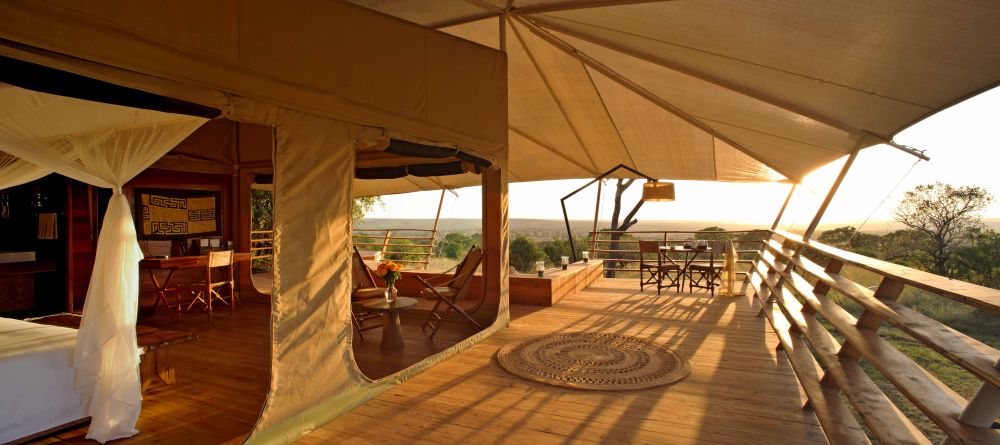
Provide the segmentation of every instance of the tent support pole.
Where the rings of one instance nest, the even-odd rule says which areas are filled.
[[[775,259],[776,263],[783,265],[787,269],[796,258],[800,257],[805,248],[806,244],[814,234],[821,220],[835,195],[862,148],[864,138],[860,137],[838,175],[817,211],[810,224],[802,236],[802,243],[797,243],[791,260]],[[782,287],[786,280],[786,275],[782,274],[777,281],[776,287]],[[760,259],[767,247],[763,245],[754,267],[758,267]],[[762,302],[758,316],[763,316],[766,304],[766,302]],[[786,240],[782,247],[787,248],[791,247],[789,241]],[[750,276],[754,271],[752,268],[747,276],[749,282]],[[771,301],[771,297],[768,297],[767,303]]]
[[[862,146],[860,139],[859,141],[848,157],[844,165],[817,211],[813,219],[802,236],[803,242],[807,241],[811,238],[839,188],[858,155]]]
[[[797,184],[793,183],[791,188],[782,205],[771,227],[771,230],[775,230],[783,216],[784,213],[793,195],[796,190]]]
[[[599,217],[602,188],[603,181],[598,181],[597,186],[597,193],[595,203],[595,211],[592,229],[591,238],[592,240],[590,244],[590,256],[595,256],[593,251],[596,247],[596,238],[597,226]]]
[[[741,295],[745,295],[750,282],[750,278],[758,265],[763,253],[767,250],[766,243],[770,241],[773,235],[773,232],[777,227],[784,214],[797,187],[797,183],[793,183],[782,205],[779,210],[773,223],[759,250],[758,249],[757,255],[752,264],[743,281],[740,293]]]
[[[504,53],[508,52],[507,51],[506,46],[506,13],[496,16],[498,17],[499,29],[498,33],[499,35],[499,50]]]

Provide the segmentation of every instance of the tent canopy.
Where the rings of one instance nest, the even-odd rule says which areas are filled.
[[[622,162],[658,178],[731,181],[801,180],[807,173],[855,149],[891,140],[897,132],[936,112],[996,85],[1000,75],[1000,2],[977,1],[945,5],[933,0],[844,2],[767,0],[752,2],[674,1],[510,0],[440,1],[436,0],[350,0],[355,3],[498,49],[503,38],[509,59],[509,129],[511,174],[514,181],[591,177]]]
[[[2,86],[0,96],[9,99],[0,115],[0,171],[14,171],[20,184],[52,170],[115,191],[104,219],[78,342],[77,381],[90,396],[91,435],[101,441],[134,434],[138,395],[137,348],[134,340],[141,252],[122,185],[159,159],[160,167],[220,172],[233,161],[274,162],[274,268],[271,327],[271,375],[269,393],[250,441],[283,443],[506,325],[506,56],[499,51],[352,5],[324,0],[301,0],[280,3],[267,0],[180,1],[141,4],[123,0],[37,2],[13,0],[0,7],[0,56],[207,108],[231,121],[261,125],[255,139],[264,143],[233,152],[226,143],[238,129],[218,120],[170,155],[163,157],[206,119],[130,109]],[[488,286],[497,320],[491,327],[397,377],[373,383],[360,373],[351,353],[350,268],[352,176],[358,153],[387,148],[393,139],[453,149],[490,162],[491,190],[484,241],[490,252]],[[56,145],[42,152],[38,142],[51,142]],[[220,141],[213,152],[198,147]],[[61,143],[74,144],[63,155]]]

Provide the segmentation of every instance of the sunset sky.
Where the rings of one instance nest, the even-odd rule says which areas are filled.
[[[917,158],[887,146],[875,146],[862,151],[826,215],[823,224],[844,224],[857,225],[874,212],[865,230],[881,230],[891,218],[891,210],[904,192],[917,185],[939,181],[956,185],[979,185],[1000,198],[1000,88],[979,95],[927,119],[896,136],[896,142],[926,150],[931,160],[913,165]],[[769,226],[790,186],[786,184],[741,184],[695,181],[677,181],[677,201],[645,204],[638,214],[639,220],[718,221],[721,225],[730,220]],[[510,218],[562,219],[558,200],[587,181],[585,179],[510,184]],[[799,188],[782,224],[786,229],[807,225],[843,163],[843,158],[813,172]],[[433,218],[440,191],[430,191],[384,197],[385,207],[370,214],[370,218]],[[459,197],[448,194],[441,218],[480,218],[480,192],[477,186],[457,190]],[[571,219],[593,219],[596,185],[567,201]],[[638,180],[626,195],[625,201],[630,207],[642,193]],[[610,217],[611,195],[606,192],[601,214],[603,220]],[[982,216],[1000,218],[1000,202],[994,202]],[[885,203],[876,210],[888,193]],[[898,189],[889,194],[898,182]]]

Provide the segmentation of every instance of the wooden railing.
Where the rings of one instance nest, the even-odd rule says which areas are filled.
[[[418,265],[426,269],[432,255],[437,231],[433,229],[362,229],[354,228],[353,233],[354,246],[361,250],[376,251],[381,252],[382,259],[389,259],[407,265]],[[412,235],[401,235],[401,233],[407,233]]]
[[[1000,432],[989,427],[1000,413],[1000,351],[953,329],[903,304],[898,300],[904,287],[908,286],[984,310],[993,315],[1000,315],[1000,291],[962,282],[844,251],[780,231],[773,231],[766,240],[748,278],[761,308],[780,340],[779,353],[788,358],[829,441],[835,444],[870,443],[868,435],[883,444],[932,442],[892,401],[865,371],[860,362],[863,358],[949,438],[944,443],[1000,443]],[[979,392],[969,402],[881,336],[879,330],[886,322],[960,367],[982,382]],[[873,290],[848,278],[841,272],[847,265],[875,273],[881,282]],[[833,298],[830,291],[836,291],[863,308],[856,317]]]
[[[701,240],[732,238],[740,258],[737,260],[738,268],[738,274],[745,275],[759,251],[763,239],[769,232],[765,230],[731,231],[706,232],[702,231],[605,231],[589,232],[588,249],[592,258],[604,260],[605,271],[624,272],[639,272],[639,240],[655,240],[665,244],[679,244]],[[693,264],[707,264],[710,260],[706,257],[702,259],[694,259]],[[616,235],[620,236],[629,235],[628,239],[611,239]],[[716,263],[721,263],[721,259],[716,259]]]
[[[251,262],[254,268],[258,268],[270,270],[270,268],[273,263],[273,230],[251,230],[250,235],[250,244]]]

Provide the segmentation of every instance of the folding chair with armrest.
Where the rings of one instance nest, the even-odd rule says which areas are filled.
[[[482,303],[482,295],[476,304],[467,310],[462,308],[456,303],[467,293],[471,280],[483,259],[483,250],[477,246],[473,246],[462,261],[456,266],[454,274],[451,279],[434,286],[429,280],[418,277],[418,279],[425,287],[420,294],[425,298],[437,300],[422,328],[426,333],[427,328],[431,329],[429,338],[433,338],[445,319],[453,312],[457,313],[478,328],[484,328],[470,314],[478,310]]]

